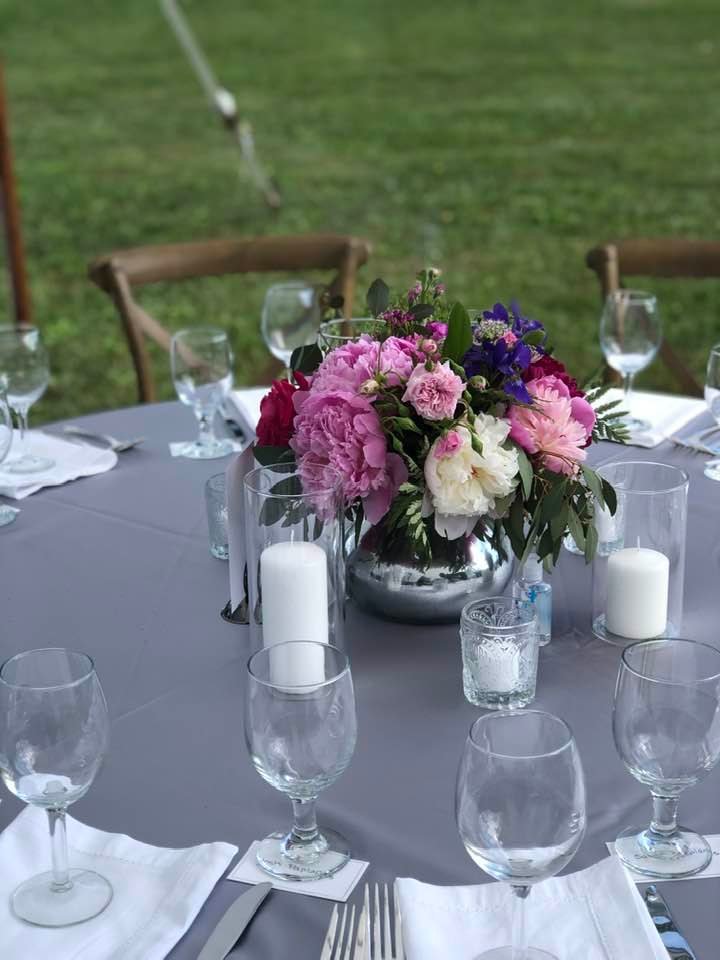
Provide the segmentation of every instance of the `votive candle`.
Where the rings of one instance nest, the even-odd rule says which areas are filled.
[[[657,637],[665,631],[667,624],[669,578],[669,559],[662,553],[648,548],[635,547],[620,550],[609,554],[607,568],[606,627],[609,632],[632,640],[643,640]]]

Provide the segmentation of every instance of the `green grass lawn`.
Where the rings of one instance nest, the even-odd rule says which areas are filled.
[[[375,253],[362,278],[361,291],[376,274],[403,285],[426,260],[443,266],[450,292],[472,307],[512,297],[552,328],[558,353],[585,377],[598,367],[598,290],[583,255],[596,242],[623,236],[674,234],[713,239],[720,233],[720,149],[717,106],[720,56],[717,0],[513,0],[453,0],[440,6],[416,0],[241,0],[188,0],[185,8],[219,75],[255,125],[259,151],[281,184],[286,204],[277,216],[270,213],[248,183],[238,179],[235,151],[207,105],[154,0],[34,0],[22,3],[0,0],[0,19],[34,309],[52,353],[53,381],[35,419],[65,416],[135,402],[134,376],[118,320],[107,299],[84,278],[87,260],[115,247],[225,235],[329,230],[355,233],[372,241]],[[168,326],[215,323],[230,329],[237,352],[237,383],[249,382],[266,357],[257,327],[265,281],[231,278],[148,289],[142,301]],[[720,283],[656,283],[668,335],[700,376],[708,346],[720,338]],[[639,379],[642,385],[675,389],[659,361]],[[164,356],[157,365],[164,396],[173,396]]]

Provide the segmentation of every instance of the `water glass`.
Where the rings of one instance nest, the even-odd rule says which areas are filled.
[[[536,619],[532,605],[509,597],[496,597],[483,600],[470,601],[462,610],[460,624],[463,670],[463,685],[465,696],[470,703],[488,709],[524,707],[531,703],[535,696],[538,659],[538,641]]]
[[[319,326],[317,341],[322,350],[327,351],[350,342],[357,341],[362,335],[369,335],[376,338],[387,329],[387,324],[383,321],[370,318],[355,318],[351,319],[335,319],[326,321]]]
[[[7,401],[2,390],[0,390],[0,465],[4,461],[11,447],[13,438],[13,429],[11,415]],[[0,504],[0,527],[7,525],[15,520],[17,513],[16,509],[12,508],[5,504]]]
[[[357,732],[354,693],[349,661],[344,653],[329,644],[291,640],[256,652],[248,662],[248,684],[245,707],[245,731],[247,747],[254,767],[264,780],[291,800],[294,820],[291,831],[276,831],[259,843],[256,856],[259,867],[273,876],[297,881],[314,880],[333,875],[345,865],[351,856],[347,842],[340,834],[326,828],[318,829],[316,818],[316,802],[319,794],[338,779],[350,763],[355,747]]]
[[[27,449],[25,437],[28,427],[28,417],[30,408],[44,393],[48,385],[50,373],[47,352],[36,327],[22,325],[17,327],[7,326],[0,327],[0,387],[5,391],[9,405],[16,412],[20,430],[20,439],[18,455],[6,463],[3,469],[7,472],[21,474],[39,473],[49,470],[55,463],[52,459],[31,454]]]
[[[293,350],[297,348],[314,342],[321,319],[320,288],[303,281],[276,284],[270,287],[265,295],[261,319],[261,330],[263,338],[270,352],[288,368]]]
[[[720,651],[706,644],[684,639],[647,640],[628,646],[623,652],[616,685],[613,715],[613,733],[617,751],[630,773],[651,791],[654,815],[648,828],[635,826],[622,831],[616,841],[616,851],[625,864],[643,875],[664,879],[678,878],[698,873],[710,863],[713,852],[704,837],[678,824],[677,811],[680,793],[706,777],[720,759]]]
[[[544,711],[507,711],[481,716],[471,727],[459,768],[456,787],[456,817],[459,834],[469,856],[483,871],[495,879],[510,884],[514,894],[513,945],[480,953],[476,960],[556,960],[550,953],[527,946],[524,921],[524,901],[535,884],[558,873],[571,861],[582,841],[586,826],[585,786],[581,760],[571,731],[563,720]]]
[[[635,375],[649,365],[660,348],[662,337],[662,328],[656,296],[643,291],[622,289],[610,293],[606,300],[600,323],[600,342],[607,364],[622,375],[624,387],[624,406],[626,410],[631,410],[631,391]],[[630,432],[645,432],[651,429],[651,424],[628,415],[624,422]]]
[[[719,428],[720,428],[720,344],[716,344],[711,350],[708,359],[704,392],[705,401]],[[706,463],[704,470],[705,476],[713,480],[720,481],[720,459],[715,459]]]
[[[103,911],[112,897],[112,889],[107,879],[91,870],[69,868],[66,832],[66,808],[86,794],[95,778],[108,747],[109,725],[106,702],[91,658],[85,654],[59,648],[35,650],[19,654],[5,662],[0,669],[0,774],[7,788],[21,800],[47,810],[52,852],[52,871],[35,876],[22,883],[11,896],[13,913],[28,922],[43,926],[60,927],[88,920]]]
[[[210,552],[213,557],[222,560],[229,560],[227,522],[228,518],[225,485],[225,473],[219,473],[209,478],[205,485],[205,497],[210,547]]]
[[[182,403],[192,407],[199,423],[199,432],[197,440],[184,444],[180,455],[193,459],[213,459],[226,456],[233,451],[233,443],[228,439],[220,439],[215,436],[213,423],[216,412],[232,387],[233,377],[233,356],[226,333],[220,329],[210,328],[189,328],[178,332],[172,337],[170,354],[172,377],[177,394]]]

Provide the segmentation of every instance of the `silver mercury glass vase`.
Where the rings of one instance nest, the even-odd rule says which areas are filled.
[[[487,541],[472,534],[450,541],[431,533],[433,558],[428,565],[420,562],[408,541],[395,541],[389,547],[387,534],[382,523],[365,531],[356,548],[349,552],[346,568],[347,592],[361,608],[385,619],[418,624],[458,623],[463,606],[471,599],[483,599],[501,594],[509,582],[513,568],[513,559],[509,541],[503,536],[503,551],[498,551]]]

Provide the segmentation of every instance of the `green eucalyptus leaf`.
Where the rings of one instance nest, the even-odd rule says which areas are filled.
[[[531,494],[534,476],[532,465],[524,450],[516,444],[515,446],[518,454],[518,459],[519,469],[523,491],[525,499],[529,498]]]
[[[543,330],[537,329],[525,334],[522,338],[524,343],[531,346],[537,346],[541,344],[545,338],[546,334]]]
[[[591,524],[587,530],[584,549],[584,554],[586,563],[591,562],[597,549],[598,543],[598,536],[596,528]]]
[[[287,447],[266,445],[266,446],[256,444],[253,449],[253,454],[256,462],[262,466],[268,466],[281,463],[286,464],[292,464],[295,460],[295,456],[294,452],[291,448]]]
[[[615,515],[617,508],[617,495],[612,485],[608,481],[600,477],[605,503],[611,515]]]
[[[541,520],[544,523],[549,522],[552,518],[560,509],[566,492],[567,484],[566,478],[556,481],[550,492],[542,499]]]
[[[410,307],[409,311],[414,317],[417,322],[421,322],[429,318],[433,315],[434,309],[431,304],[422,303],[418,303]]]
[[[386,283],[380,278],[376,278],[371,284],[367,292],[367,303],[368,309],[373,317],[377,317],[388,309],[390,298],[390,290]]]
[[[602,485],[600,477],[593,470],[586,466],[582,466],[582,471],[586,484],[599,504],[604,506],[605,502]]]
[[[585,532],[581,521],[572,505],[568,514],[568,529],[575,542],[580,550],[584,550],[586,541]]]
[[[448,319],[448,332],[442,347],[442,356],[459,364],[472,343],[472,329],[469,315],[462,303],[456,302],[453,306]]]
[[[289,366],[292,371],[298,371],[304,374],[313,374],[323,360],[323,354],[317,344],[308,344],[296,348],[292,353]]]

